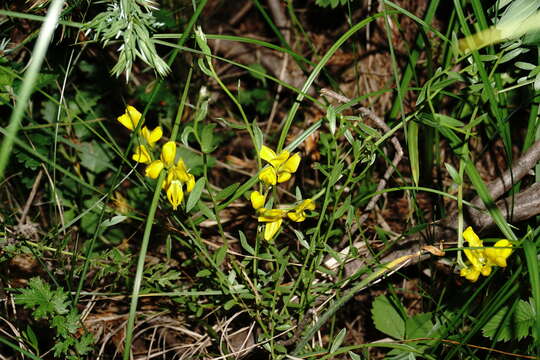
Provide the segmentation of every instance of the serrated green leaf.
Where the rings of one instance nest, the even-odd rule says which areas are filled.
[[[518,304],[516,305],[512,314],[508,314],[509,308],[506,306],[500,309],[486,324],[482,329],[482,334],[486,337],[493,339],[497,335],[496,341],[508,341],[513,339],[520,340],[529,335],[529,331],[535,320],[534,312],[529,303],[523,300],[519,300]]]
[[[53,292],[48,284],[46,283],[40,278],[36,277],[29,280],[27,288],[20,290],[20,294],[15,296],[15,300],[16,304],[23,305],[25,308],[34,309],[33,316],[37,319],[46,318],[52,316],[59,315],[67,313],[67,295],[61,288]]]
[[[405,331],[405,322],[386,296],[381,295],[374,300],[372,308],[372,317],[375,327],[380,331],[396,339],[404,339]]]
[[[406,319],[405,321],[406,335],[406,339],[422,338],[432,336],[432,331],[434,326],[431,320],[433,314],[429,313],[420,313]]]

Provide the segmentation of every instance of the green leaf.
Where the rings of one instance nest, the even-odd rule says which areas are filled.
[[[100,173],[108,169],[114,169],[111,165],[111,153],[104,150],[103,145],[95,141],[79,144],[78,148],[82,166],[95,173]]]
[[[258,126],[256,121],[255,120],[252,124],[254,139],[255,144],[254,145],[257,152],[260,152],[262,148],[263,142],[263,133],[259,126]]]
[[[41,278],[36,277],[29,280],[28,287],[20,290],[20,294],[15,296],[15,300],[16,304],[25,306],[25,308],[34,309],[33,316],[37,319],[46,318],[52,316],[64,314],[68,312],[67,294],[61,289],[59,289],[52,291],[48,283],[43,282]]]
[[[194,276],[202,278],[210,276],[213,273],[208,269],[204,269],[197,272],[198,273]]]
[[[245,250],[251,255],[255,256],[255,251],[251,245],[247,242],[247,239],[245,235],[242,231],[239,231],[239,236],[242,247]]]
[[[444,163],[445,166],[449,174],[454,182],[455,183],[459,186],[462,182],[460,175],[459,177],[459,173],[451,164],[447,163]]]
[[[93,350],[93,347],[94,339],[92,334],[87,332],[80,339],[79,337],[79,341],[75,343],[75,348],[76,352],[80,355],[84,355],[88,353]]]
[[[523,300],[519,300],[518,304],[514,308],[514,312],[508,315],[509,307],[507,306],[501,308],[486,324],[482,329],[482,334],[486,337],[493,339],[496,337],[495,341],[508,341],[513,339],[520,340],[529,335],[531,325],[533,325],[536,318],[531,304]]]
[[[328,105],[326,117],[328,120],[329,124],[329,128],[332,135],[334,135],[336,130],[336,112],[334,107],[330,105],[329,107]]]
[[[227,246],[223,245],[218,249],[214,255],[216,264],[218,266],[220,266],[223,262],[225,258],[227,251]]]
[[[418,124],[414,121],[410,121],[408,125],[407,138],[407,143],[409,151],[409,157],[412,174],[413,180],[415,185],[418,186],[419,180],[419,160],[418,137],[418,131],[419,129]]]
[[[338,350],[341,345],[343,342],[347,332],[345,328],[343,328],[336,336],[330,348],[330,351],[329,351],[331,354]]]
[[[433,314],[429,313],[421,313],[408,318],[407,318],[405,322],[406,335],[406,339],[424,338],[426,337],[433,336],[432,331],[434,326],[431,320]]]
[[[235,183],[231,185],[220,191],[215,197],[216,201],[220,201],[224,200],[234,193],[238,187],[239,187],[240,183]]]
[[[201,151],[206,154],[210,153],[217,147],[214,143],[214,130],[216,126],[215,124],[206,124],[203,128],[201,135]]]
[[[186,212],[189,212],[196,205],[200,198],[205,184],[205,178],[200,178],[195,184],[194,188],[193,189],[188,198],[186,205]]]
[[[372,308],[372,316],[376,329],[396,339],[404,339],[405,331],[405,322],[386,296],[381,295],[374,300]]]

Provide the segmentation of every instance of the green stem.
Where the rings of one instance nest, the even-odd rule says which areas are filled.
[[[128,320],[126,331],[125,344],[123,356],[123,360],[129,360],[134,326],[139,295],[144,269],[144,265],[154,219],[159,201],[163,181],[167,171],[162,171],[157,181],[145,226],[144,233],[140,250],[133,287]]]

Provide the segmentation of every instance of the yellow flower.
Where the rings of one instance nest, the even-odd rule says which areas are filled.
[[[485,249],[485,253],[489,263],[502,267],[508,266],[506,260],[512,252],[512,244],[506,239],[501,239],[495,243],[494,247]]]
[[[173,166],[176,155],[176,143],[173,141],[169,141],[163,145],[161,155],[161,161],[163,161],[166,167],[168,167]]]
[[[145,146],[143,145],[139,145],[135,150],[132,159],[137,162],[147,164],[151,162],[151,158],[149,153]]]
[[[469,244],[469,248],[464,249],[464,252],[471,265],[461,269],[460,271],[460,275],[473,282],[477,281],[481,273],[484,276],[490,276],[492,269],[493,266],[507,267],[506,260],[512,252],[512,244],[506,239],[499,240],[493,247],[485,248],[482,241],[470,226],[463,233],[464,238]]]
[[[250,194],[250,198],[252,205],[252,207],[256,210],[263,208],[264,205],[266,201],[266,197],[259,192],[258,191],[254,191]]]
[[[272,166],[263,169],[259,175],[259,179],[268,185],[273,185],[284,182],[290,179],[292,175],[298,168],[301,159],[298,154],[294,154],[291,156],[287,150],[284,150],[277,155],[273,150],[263,145],[260,152],[260,157]]]
[[[259,214],[258,221],[266,223],[264,233],[264,239],[267,241],[271,241],[279,230],[281,226],[283,219],[286,215],[286,211],[279,209],[269,209],[259,208]]]
[[[460,270],[460,276],[464,277],[468,280],[472,282],[476,282],[478,280],[480,273],[481,272],[473,268],[465,267]]]
[[[126,108],[125,113],[117,118],[118,121],[127,128],[132,131],[136,128],[139,121],[142,115],[139,111],[132,106],[128,105]]]
[[[172,205],[174,210],[178,209],[177,208],[182,202],[184,195],[182,188],[181,182],[177,180],[173,180],[166,191],[168,200]]]
[[[146,140],[148,144],[151,148],[153,148],[156,142],[162,137],[163,133],[163,132],[160,126],[158,126],[152,130],[151,131],[145,126],[144,125],[141,131],[141,132],[143,136]]]
[[[287,215],[291,220],[297,222],[301,222],[305,220],[306,219],[306,215],[305,211],[308,210],[315,210],[315,204],[312,199],[307,199],[303,201],[293,209],[293,211],[288,212]]]
[[[145,171],[145,175],[153,179],[156,179],[164,168],[169,168],[174,164],[174,160],[176,156],[176,145],[174,141],[169,141],[163,145],[161,155],[161,160],[156,160],[150,163],[147,167]]]
[[[145,175],[153,179],[156,179],[164,168],[164,163],[160,160],[156,160],[147,165],[147,166],[145,170]]]

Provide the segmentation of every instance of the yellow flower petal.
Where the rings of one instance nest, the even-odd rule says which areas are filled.
[[[286,211],[281,209],[267,209],[261,208],[260,216],[258,217],[258,221],[261,222],[274,222],[281,219],[285,216],[286,216]]]
[[[295,173],[298,168],[301,158],[298,153],[296,153],[289,158],[282,167],[284,171],[286,171],[290,173]]]
[[[163,180],[162,188],[163,190],[168,189],[168,188],[174,179],[175,180],[177,179],[174,177],[174,173],[169,169],[166,176],[164,182]]]
[[[186,190],[187,192],[191,192],[193,189],[195,185],[195,179],[193,175],[192,174],[188,174],[188,179],[186,183]]]
[[[126,108],[125,113],[117,118],[118,121],[123,125],[130,130],[134,130],[135,129],[142,115],[141,113],[132,106],[128,105]]]
[[[283,150],[282,152],[273,159],[269,161],[270,164],[276,168],[280,168],[286,162],[289,157],[290,154],[289,153],[287,150]]]
[[[144,145],[139,145],[135,150],[132,159],[137,162],[146,164],[151,162],[151,158],[149,153]]]
[[[487,277],[488,276],[491,274],[492,268],[491,266],[487,265],[486,265],[482,267],[480,271],[482,275]]]
[[[298,212],[294,211],[287,213],[287,215],[292,221],[298,222],[302,222],[304,221],[306,217],[304,212]]]
[[[182,189],[181,183],[177,180],[173,180],[167,190],[167,197],[173,208],[175,210],[177,209],[178,205],[180,205],[183,199],[184,195]]]
[[[260,154],[261,159],[265,160],[265,161],[269,162],[277,157],[275,152],[271,149],[264,145],[263,145],[261,149]]]
[[[276,185],[277,179],[277,175],[275,169],[271,166],[269,166],[262,170],[259,175],[259,179],[268,185]]]
[[[469,268],[462,268],[460,271],[460,275],[464,277],[468,280],[472,282],[476,282],[478,280],[480,273],[478,270]]]
[[[150,178],[155,179],[157,178],[164,167],[164,163],[160,160],[155,160],[146,167],[145,171],[145,175]]]
[[[301,207],[303,209],[311,210],[311,211],[315,210],[315,202],[311,199],[307,199],[302,202]]]
[[[506,267],[507,265],[506,259],[509,257],[512,252],[512,244],[506,239],[502,239],[496,242],[493,248],[486,248],[485,251],[486,256],[490,261],[492,263],[501,267]]]
[[[277,181],[278,183],[282,183],[288,181],[291,177],[292,176],[291,173],[285,172],[279,172],[278,174]]]
[[[266,199],[266,197],[259,192],[258,191],[254,191],[250,194],[250,198],[252,206],[255,210],[257,210],[263,207],[265,203]]]
[[[282,219],[276,220],[278,221],[267,223],[265,226],[264,235],[264,239],[267,241],[271,241],[279,230],[281,226],[282,222]]]
[[[478,236],[470,226],[463,232],[463,236],[465,240],[469,242],[469,246],[472,247],[479,247],[477,248],[483,247],[483,244],[482,240],[480,240]]]
[[[145,126],[144,126],[141,131],[141,132],[143,136],[151,147],[153,147],[156,142],[162,137],[163,133],[163,132],[160,126],[158,126],[151,131]]]
[[[163,145],[161,155],[161,159],[164,163],[166,167],[168,167],[173,166],[176,155],[176,143],[173,141],[169,141]]]

